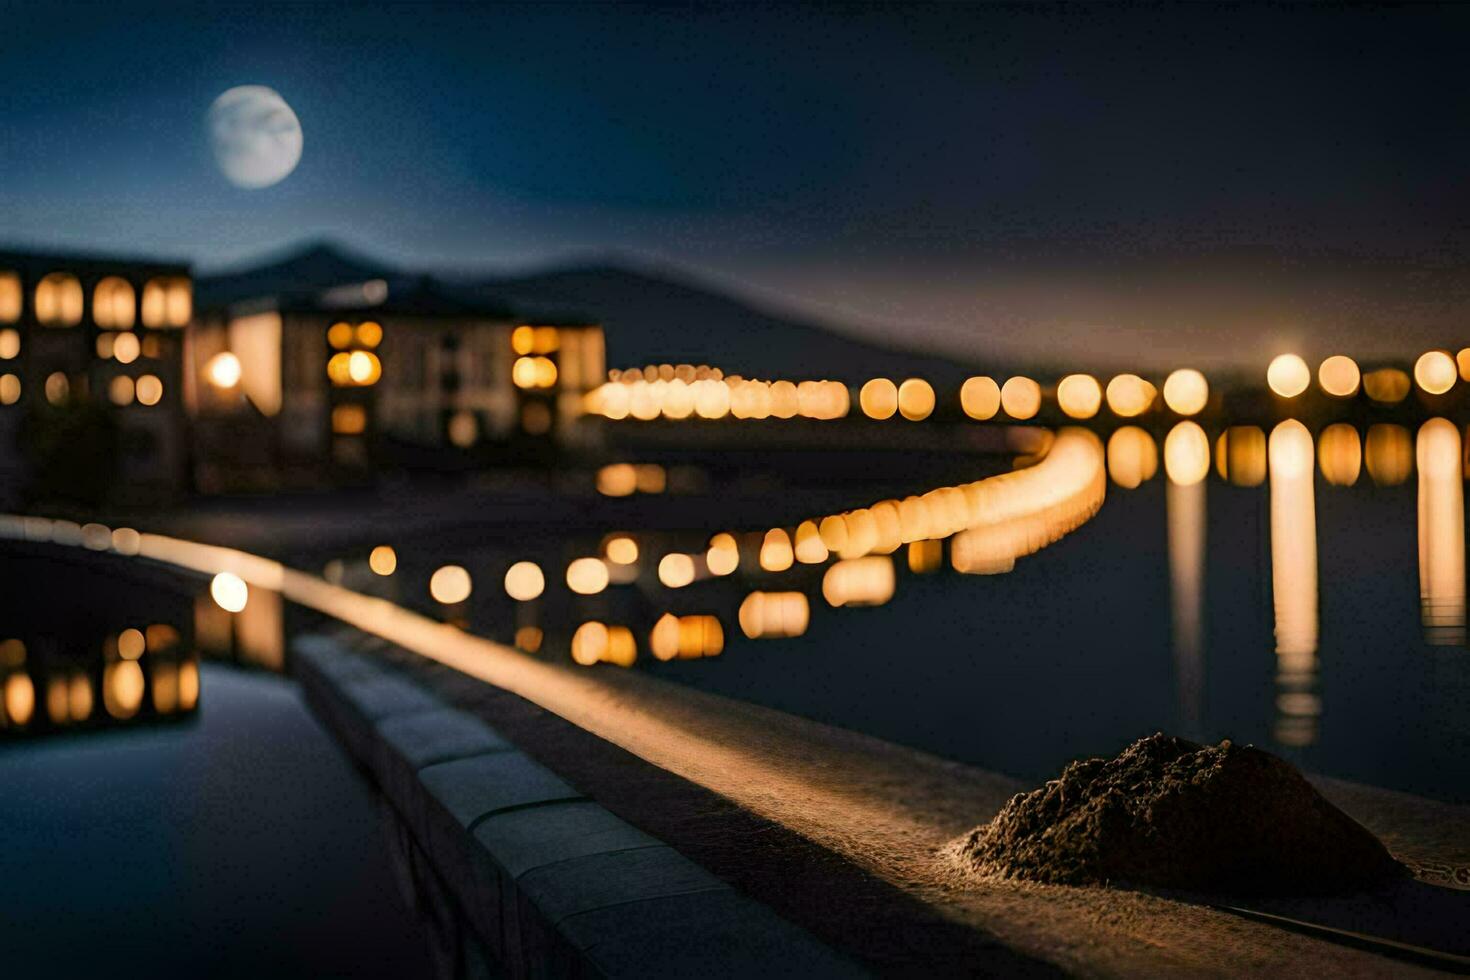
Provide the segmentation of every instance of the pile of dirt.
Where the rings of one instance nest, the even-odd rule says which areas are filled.
[[[1069,764],[1059,778],[1038,789],[1012,798],[993,820],[955,843],[957,856],[967,869],[984,875],[1065,884],[1126,883],[1184,889],[1287,894],[1319,893],[1372,886],[1405,873],[1376,837],[1322,797],[1290,763],[1259,749],[1228,741],[1209,747],[1160,733],[1137,741],[1112,760],[1093,758]]]

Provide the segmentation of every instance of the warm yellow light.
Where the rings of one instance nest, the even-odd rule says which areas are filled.
[[[1394,424],[1375,424],[1370,427],[1366,436],[1364,453],[1367,470],[1374,483],[1380,486],[1396,486],[1406,481],[1412,472],[1414,454],[1411,436],[1405,427]]]
[[[51,273],[42,278],[35,289],[33,310],[37,321],[47,326],[73,326],[81,321],[83,305],[83,291],[76,277],[66,273]]]
[[[676,420],[688,419],[694,413],[695,403],[694,390],[682,380],[676,379],[668,383],[662,402],[661,411],[665,418]]]
[[[881,605],[889,601],[894,594],[896,580],[892,559],[885,555],[842,560],[835,563],[824,574],[822,586],[823,597],[832,607]]]
[[[18,402],[22,393],[22,385],[19,377],[13,374],[0,375],[0,405],[12,405]]]
[[[1323,360],[1318,369],[1318,381],[1324,392],[1335,397],[1349,397],[1357,392],[1361,379],[1361,374],[1357,364],[1352,358],[1345,355],[1333,355]]]
[[[513,351],[518,355],[528,355],[533,352],[535,345],[535,329],[527,324],[515,328],[511,335],[511,343]]]
[[[347,361],[347,376],[352,383],[359,385],[371,385],[379,379],[381,372],[381,363],[375,354],[361,350],[351,352]]]
[[[358,325],[355,332],[357,343],[366,348],[375,348],[380,344],[383,337],[383,329],[379,323],[372,321],[367,321]]]
[[[778,380],[770,385],[770,412],[773,417],[787,419],[795,417],[799,411],[800,406],[798,390],[795,384],[786,380]]]
[[[732,534],[721,532],[712,538],[706,554],[706,564],[711,574],[717,576],[729,575],[737,569],[739,564],[739,552],[737,543]]]
[[[119,657],[125,660],[137,660],[143,655],[146,645],[144,635],[141,630],[134,628],[129,628],[122,631],[117,637],[117,652]]]
[[[1417,360],[1414,369],[1414,376],[1421,389],[1430,394],[1442,394],[1449,391],[1457,381],[1458,371],[1454,358],[1447,352],[1442,350],[1433,350],[1425,353]]]
[[[1383,368],[1366,373],[1362,379],[1363,388],[1370,399],[1380,404],[1395,404],[1402,401],[1407,395],[1411,386],[1409,376],[1404,371],[1393,368]]]
[[[232,388],[239,383],[242,373],[241,363],[236,355],[230,352],[222,352],[213,356],[209,361],[206,367],[206,375],[211,383],[217,387],[226,389]]]
[[[708,419],[722,418],[729,414],[731,409],[730,390],[726,383],[722,380],[707,378],[695,382],[694,388],[695,398],[695,411],[701,418]]]
[[[892,381],[886,378],[874,378],[865,383],[860,391],[859,398],[860,407],[867,417],[879,420],[885,420],[892,417],[898,409],[898,390]]]
[[[543,632],[538,626],[525,626],[517,628],[514,639],[514,643],[517,648],[528,653],[535,653],[539,651],[545,638]]]
[[[739,608],[738,618],[743,632],[750,639],[793,637],[804,634],[809,624],[809,606],[806,596],[799,592],[757,592],[749,593]]]
[[[658,564],[658,575],[661,583],[670,588],[682,588],[694,582],[696,571],[695,565],[690,555],[681,553],[671,553],[663,556]]]
[[[19,277],[15,272],[0,272],[0,322],[7,323],[13,323],[19,319],[22,307],[22,290]]]
[[[1177,414],[1188,416],[1196,414],[1205,408],[1209,397],[1209,385],[1204,375],[1196,369],[1184,368],[1173,371],[1166,379],[1163,389],[1164,403]]]
[[[123,364],[128,364],[136,360],[140,352],[140,344],[136,334],[129,332],[116,334],[113,342],[112,357]]]
[[[70,383],[66,374],[60,371],[49,374],[44,384],[44,391],[48,402],[53,405],[60,405],[65,403],[70,395]]]
[[[605,590],[609,582],[609,574],[606,564],[596,557],[581,557],[570,562],[566,570],[566,582],[571,591],[580,595],[593,595]]]
[[[111,379],[108,387],[109,399],[114,405],[125,406],[133,403],[135,392],[135,384],[132,378],[124,375],[119,375]]]
[[[578,627],[572,638],[571,653],[574,661],[583,666],[591,666],[599,662],[608,662],[625,667],[631,666],[636,658],[636,643],[629,628],[621,626],[609,626],[596,621],[585,623]]]
[[[101,279],[94,288],[93,301],[93,319],[98,327],[113,329],[130,329],[134,324],[136,312],[136,300],[133,287],[125,280],[114,275]]]
[[[1077,419],[1086,419],[1095,416],[1100,408],[1102,397],[1102,390],[1095,378],[1085,374],[1074,374],[1063,378],[1058,384],[1057,397],[1060,408],[1069,417]]]
[[[14,673],[7,677],[4,688],[4,699],[6,715],[11,723],[20,727],[26,726],[31,720],[35,705],[35,695],[34,686],[29,676],[23,673]]]
[[[452,605],[465,601],[472,594],[472,580],[468,571],[460,565],[447,565],[439,568],[432,574],[429,585],[430,596],[441,604]]]
[[[109,664],[104,670],[103,687],[103,700],[109,714],[120,720],[125,720],[134,716],[141,705],[145,688],[145,681],[141,667],[131,660]],[[90,701],[90,685],[88,693]]]
[[[968,378],[962,386],[960,395],[962,409],[971,419],[986,420],[993,418],[1000,408],[1001,402],[1001,389],[992,378],[981,376]]]
[[[151,374],[145,374],[138,378],[135,385],[136,397],[139,403],[146,406],[153,406],[159,403],[163,395],[163,385],[161,379]]]
[[[1289,353],[1278,356],[1271,361],[1267,371],[1267,382],[1272,391],[1282,397],[1291,398],[1302,394],[1310,384],[1312,374],[1305,361],[1299,355]]]
[[[390,545],[378,545],[371,550],[368,561],[370,569],[379,576],[391,576],[396,571],[397,565],[396,551]]]
[[[365,407],[357,404],[342,404],[333,407],[331,414],[331,425],[333,433],[339,435],[359,435],[366,431],[367,415]]]
[[[815,522],[808,520],[803,522],[796,528],[794,554],[797,561],[804,564],[818,564],[826,561],[829,555],[828,549],[822,540]]]
[[[785,571],[791,567],[794,557],[791,541],[786,531],[781,528],[773,528],[766,533],[760,552],[759,561],[762,569],[771,572]]]
[[[1153,437],[1145,430],[1136,426],[1124,426],[1115,431],[1109,439],[1106,452],[1108,472],[1115,484],[1126,489],[1134,489],[1153,477],[1157,470],[1157,448]]]
[[[1323,430],[1318,439],[1319,466],[1324,477],[1330,484],[1338,486],[1353,486],[1357,481],[1361,472],[1362,449],[1358,431],[1347,423],[1334,423]]]
[[[929,574],[938,570],[942,564],[943,552],[943,541],[938,539],[930,539],[911,542],[908,547],[907,560],[910,571],[916,574]]]
[[[336,322],[328,329],[327,336],[328,343],[333,349],[344,350],[350,346],[353,338],[353,329],[351,325],[345,322]]]
[[[1457,363],[1461,380],[1470,382],[1470,346],[1460,350],[1456,356]],[[5,357],[4,331],[0,331],[0,358]],[[18,338],[15,346],[18,351]],[[13,352],[10,356],[14,356]]]
[[[544,591],[545,581],[543,572],[536,563],[529,561],[518,561],[509,567],[504,578],[504,587],[508,596],[517,601],[529,601],[538,598]]]
[[[1134,374],[1122,374],[1111,379],[1106,390],[1106,399],[1111,410],[1118,416],[1127,418],[1136,417],[1148,411],[1152,406],[1156,392],[1155,386]]]
[[[621,497],[633,494],[637,488],[637,470],[632,464],[618,463],[605,466],[599,469],[596,482],[599,493],[608,496]]]
[[[248,601],[249,589],[245,582],[235,574],[228,572],[222,572],[215,575],[211,581],[210,592],[213,599],[224,610],[237,613],[244,609]]]
[[[639,549],[635,540],[627,536],[616,536],[607,540],[604,545],[604,553],[607,559],[615,564],[624,565],[630,565],[636,562],[639,556]]]
[[[21,344],[21,338],[19,332],[13,328],[0,329],[0,360],[11,360],[19,355]]]
[[[1190,485],[1200,482],[1208,473],[1210,465],[1210,445],[1207,436],[1199,425],[1190,420],[1176,424],[1166,438],[1164,449],[1165,469],[1170,481],[1180,485]]]
[[[1254,426],[1234,426],[1223,432],[1216,443],[1216,468],[1221,478],[1239,487],[1256,487],[1265,482],[1267,475],[1267,436],[1261,428]]]
[[[1019,420],[1025,420],[1034,417],[1040,409],[1041,401],[1041,387],[1032,379],[1020,375],[1008,379],[1002,387],[1000,393],[1001,406],[1009,417]]]
[[[923,420],[931,414],[935,406],[935,395],[932,387],[927,381],[917,378],[909,378],[900,385],[897,394],[898,409],[905,419],[913,421]]]

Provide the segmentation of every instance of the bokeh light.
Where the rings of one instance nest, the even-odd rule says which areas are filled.
[[[897,394],[899,412],[908,420],[915,421],[926,419],[932,412],[935,406],[935,394],[932,387],[927,381],[917,378],[909,378],[900,385]]]
[[[1102,403],[1102,389],[1096,379],[1087,374],[1075,374],[1064,377],[1058,384],[1057,393],[1058,404],[1066,415],[1075,419],[1088,419],[1096,415]]]
[[[1209,387],[1207,379],[1200,371],[1189,368],[1183,368],[1174,371],[1166,378],[1163,390],[1164,401],[1170,410],[1180,415],[1188,416],[1195,415],[1206,407],[1209,397]]]
[[[1310,384],[1312,374],[1305,361],[1297,354],[1288,353],[1279,355],[1270,362],[1267,371],[1267,382],[1272,391],[1282,397],[1291,398],[1302,394]]]
[[[591,595],[600,593],[607,588],[610,578],[606,563],[595,557],[579,557],[568,564],[565,577],[568,586],[571,591],[580,595]]]
[[[1008,416],[1018,420],[1026,420],[1035,416],[1041,408],[1041,388],[1033,379],[1022,376],[1015,376],[1008,379],[1002,387],[1000,394],[1001,405]]]
[[[1164,448],[1165,471],[1170,481],[1180,485],[1192,485],[1204,479],[1209,471],[1211,454],[1209,441],[1203,429],[1195,422],[1185,421],[1176,424],[1166,437]]]
[[[530,601],[540,596],[544,592],[545,581],[543,571],[536,563],[529,561],[517,561],[508,568],[503,581],[505,591],[510,598],[519,601]]]
[[[1353,359],[1345,355],[1333,355],[1323,360],[1319,367],[1318,374],[1319,386],[1329,395],[1341,398],[1350,397],[1358,391],[1361,380],[1360,369]]]
[[[213,577],[210,587],[211,596],[219,606],[227,611],[237,613],[244,609],[248,601],[249,591],[245,582],[238,576],[229,572],[221,572]]]
[[[859,404],[864,414],[872,419],[883,420],[891,418],[898,409],[898,390],[892,381],[886,378],[874,378],[864,384],[859,395]]]
[[[470,574],[464,567],[456,565],[447,565],[439,568],[430,576],[429,589],[431,596],[435,601],[445,605],[455,605],[468,599],[472,592],[472,580]]]
[[[1414,378],[1422,390],[1430,394],[1442,394],[1449,391],[1454,385],[1458,377],[1458,371],[1454,358],[1445,350],[1432,350],[1421,355],[1414,365]]]

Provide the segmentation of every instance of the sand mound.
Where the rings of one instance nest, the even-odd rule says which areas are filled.
[[[989,824],[979,827],[956,844],[957,855],[966,868],[982,874],[1063,884],[1133,883],[1185,889],[1294,894],[1317,893],[1368,886],[1404,873],[1375,836],[1323,798],[1291,764],[1262,750],[1225,741],[1216,746],[1204,746],[1160,733],[1135,742],[1114,759],[1094,758],[1069,764],[1059,778],[1036,790],[1014,796]]]

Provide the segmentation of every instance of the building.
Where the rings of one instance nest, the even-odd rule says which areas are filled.
[[[14,500],[27,491],[33,496],[90,497],[83,483],[113,499],[157,500],[183,490],[188,469],[183,367],[186,329],[192,319],[192,282],[187,264],[73,254],[0,251],[0,495]]]
[[[339,473],[390,465],[435,466],[532,459],[540,452],[585,444],[593,435],[582,421],[584,396],[605,379],[602,328],[579,318],[540,318],[530,322],[498,301],[459,291],[430,276],[377,278],[316,288],[288,288],[202,310],[191,332],[189,406],[197,421],[202,485],[236,484],[250,475],[239,472],[242,462],[260,475],[320,472],[324,461]]]

